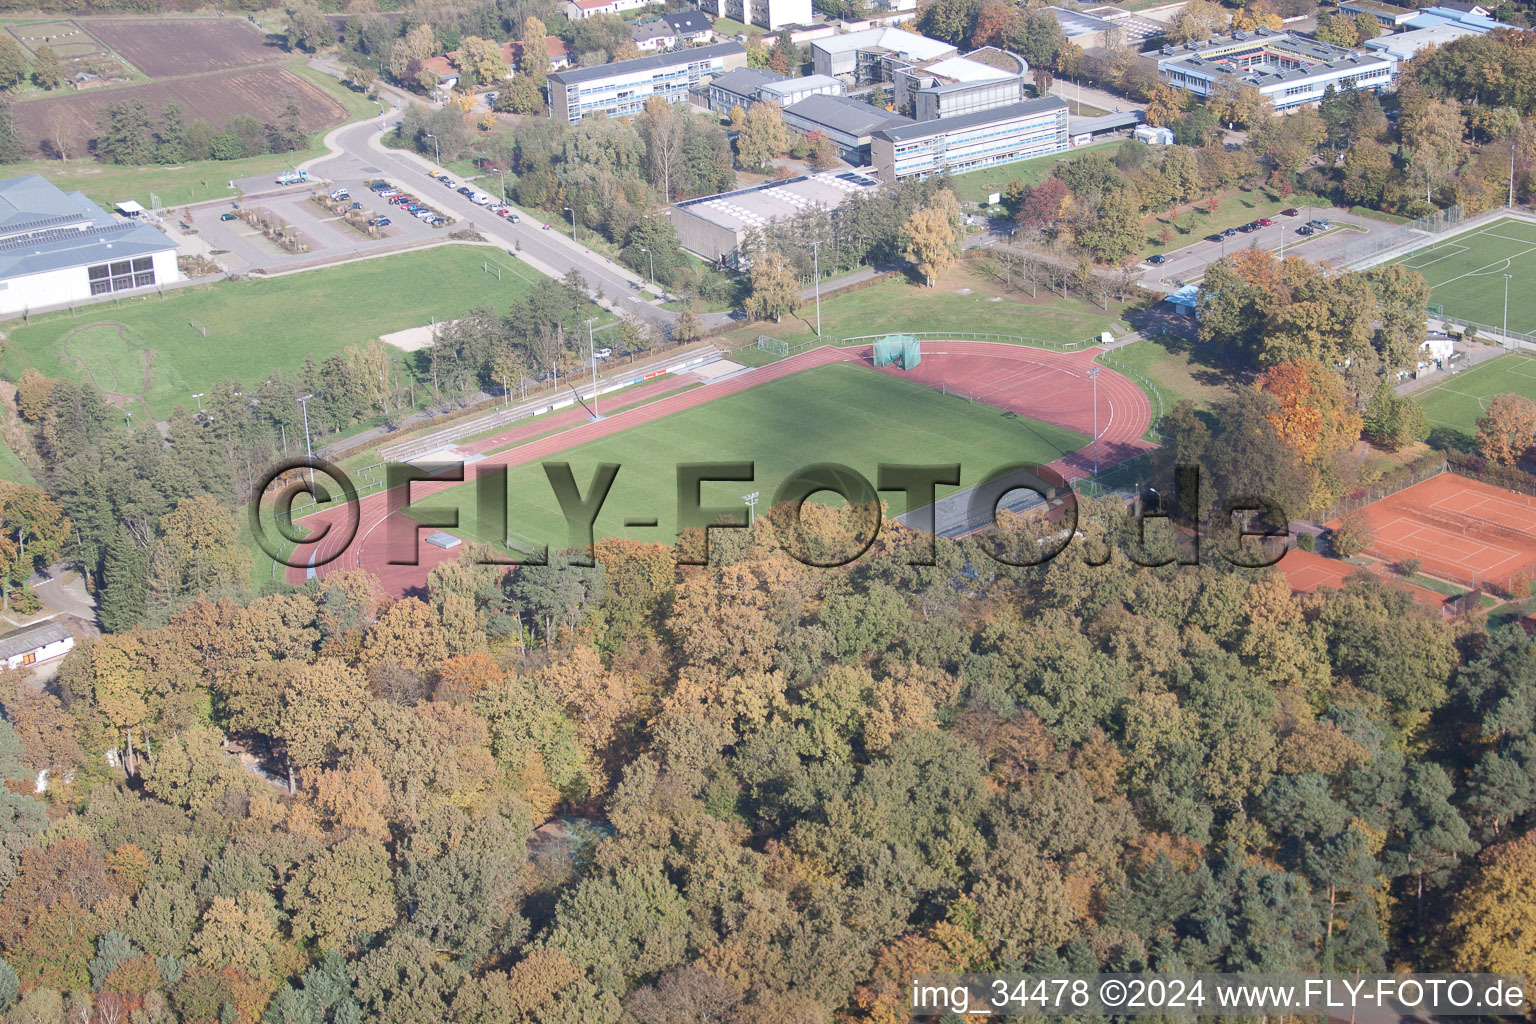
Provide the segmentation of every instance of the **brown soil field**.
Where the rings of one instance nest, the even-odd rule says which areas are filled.
[[[242,18],[228,17],[211,19],[90,19],[86,24],[91,33],[151,78],[163,78],[250,66],[283,59],[288,55],[276,45],[270,45],[262,32]]]
[[[14,114],[21,134],[32,154],[40,154],[42,140],[54,138],[56,121],[63,120],[65,137],[71,141],[70,158],[86,157],[88,141],[96,136],[99,110],[109,105],[139,99],[148,106],[151,119],[157,121],[167,99],[181,104],[188,122],[203,116],[219,130],[232,115],[246,113],[268,124],[277,118],[291,97],[300,105],[302,129],[311,133],[342,122],[346,109],[312,85],[282,67],[266,66],[239,69],[141,85],[49,97],[15,105]]]

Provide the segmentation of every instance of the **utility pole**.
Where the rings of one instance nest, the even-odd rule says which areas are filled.
[[[1504,341],[1504,346],[1507,348],[1511,347],[1508,329],[1508,307],[1509,285],[1512,275],[1508,274],[1503,274],[1504,284],[1504,301],[1503,328],[1502,332]]]
[[[568,206],[564,206],[563,210],[571,214],[572,232],[573,241],[575,241],[577,237],[576,230],[576,221],[574,209]]]
[[[424,133],[425,137],[432,138],[434,142],[434,151],[436,162],[440,167],[441,164],[439,144],[436,135],[430,132],[426,133]]]
[[[1507,204],[1508,208],[1513,208],[1514,204],[1514,181],[1515,179],[1514,172],[1515,147],[1513,141],[1511,142],[1510,157],[1509,184]]]
[[[586,319],[589,330],[589,351],[591,359],[593,394],[592,398],[593,406],[593,419],[598,420],[602,418],[598,409],[598,390],[596,369],[595,344],[592,325],[597,317]]]
[[[755,507],[760,499],[760,492],[754,491],[742,496],[742,499],[748,508],[748,528],[751,528],[755,519]]]
[[[653,288],[655,287],[654,262],[654,257],[646,247],[641,247],[640,251],[647,254],[650,266],[650,282]]]
[[[813,252],[813,275],[815,279],[816,313],[817,322],[816,331],[817,338],[821,337],[821,321],[819,291],[819,247],[821,240],[812,242]]]
[[[1096,482],[1099,472],[1099,450],[1098,443],[1099,439],[1098,412],[1098,390],[1099,366],[1091,366],[1088,371],[1088,376],[1093,383],[1093,416],[1094,428],[1093,435],[1094,467],[1093,474]]]
[[[307,416],[307,401],[313,398],[316,394],[312,393],[301,397],[297,400],[303,412],[306,443],[306,453],[309,460],[313,461],[309,427]],[[314,491],[314,481],[313,466],[309,466],[310,488],[311,495],[318,501]]]

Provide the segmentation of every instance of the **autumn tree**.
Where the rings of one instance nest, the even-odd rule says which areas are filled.
[[[1536,439],[1536,403],[1518,394],[1502,394],[1491,399],[1486,416],[1477,419],[1477,442],[1479,450],[1485,458],[1503,465],[1516,465]]]
[[[62,84],[64,77],[64,67],[56,52],[45,42],[37,48],[34,54],[34,63],[32,71],[32,79],[39,87],[49,91],[56,89]]]
[[[492,85],[504,80],[510,72],[503,58],[501,47],[496,43],[478,36],[470,35],[461,40],[456,63],[467,78],[470,85]]]
[[[778,252],[768,252],[754,260],[749,272],[749,294],[744,304],[745,312],[756,319],[770,319],[780,323],[786,315],[792,315],[800,304],[799,285],[788,262]]]
[[[958,258],[962,235],[962,218],[953,191],[941,188],[928,204],[913,211],[904,228],[907,244],[906,258],[912,262],[929,287],[933,287],[935,277]]]
[[[25,584],[34,571],[47,566],[59,558],[70,532],[70,525],[58,503],[42,490],[10,481],[0,481],[0,585],[3,589],[3,606],[8,609],[12,590]]]
[[[1270,419],[1280,437],[1304,464],[1315,466],[1326,465],[1360,438],[1362,423],[1353,395],[1347,393],[1340,377],[1314,360],[1280,362],[1259,377],[1258,386],[1279,399]]]

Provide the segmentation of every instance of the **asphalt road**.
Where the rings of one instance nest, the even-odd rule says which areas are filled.
[[[561,277],[575,268],[593,291],[601,291],[610,309],[639,316],[662,330],[669,329],[675,315],[652,304],[660,299],[639,276],[569,238],[570,227],[544,221],[541,216],[518,210],[520,221],[515,225],[426,176],[435,165],[412,152],[385,148],[380,139],[393,128],[395,112],[340,128],[327,138],[340,153],[303,164],[313,178],[344,185],[369,208],[391,209],[372,197],[361,184],[365,179],[383,177],[459,221],[450,230],[470,228],[548,276]],[[294,189],[276,186],[272,175],[236,180],[247,204],[290,205],[295,225],[303,233],[310,227],[304,218],[324,214],[306,200],[312,186]],[[347,256],[412,239],[419,232],[424,243],[442,235],[403,214],[391,217],[392,226],[406,229],[379,243],[371,243],[360,235],[346,238]],[[279,270],[286,263],[310,262],[327,251],[317,248],[304,255],[272,254],[269,245],[260,265]],[[217,235],[225,225],[208,223],[204,216],[199,223],[206,233]],[[228,203],[208,204],[228,209]],[[484,191],[485,181],[474,183]]]
[[[1202,277],[1207,265],[1227,254],[1255,245],[1278,253],[1283,244],[1286,255],[1302,256],[1313,262],[1325,261],[1364,240],[1372,234],[1393,229],[1395,225],[1355,215],[1341,209],[1297,205],[1298,217],[1273,217],[1274,224],[1248,234],[1240,233],[1219,243],[1205,238],[1167,254],[1166,262],[1160,266],[1148,266],[1141,283],[1149,289],[1171,292]],[[1329,220],[1335,229],[1320,236],[1304,237],[1297,234],[1297,229],[1317,216]]]

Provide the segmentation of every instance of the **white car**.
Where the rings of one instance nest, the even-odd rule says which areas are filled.
[[[493,201],[492,196],[477,194],[472,198],[472,202],[476,205],[484,207],[490,205]]]
[[[595,351],[595,357],[601,359],[605,359],[612,356],[612,349],[608,347],[600,348]]]
[[[428,221],[438,215],[432,209],[425,209],[414,215],[419,219],[424,221]]]

